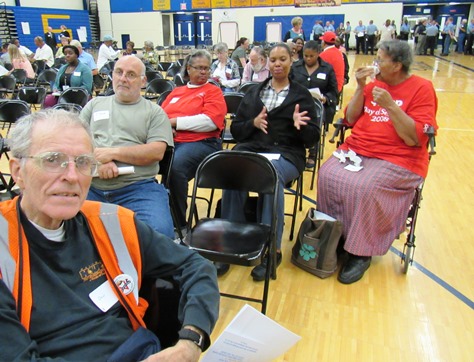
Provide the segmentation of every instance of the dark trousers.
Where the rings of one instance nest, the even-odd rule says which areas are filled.
[[[365,54],[365,36],[359,37],[358,35],[356,38],[356,54],[359,54],[360,52],[361,49],[363,54],[364,52]]]
[[[467,40],[465,50],[465,54],[468,54],[473,55],[473,48],[474,38],[474,34],[470,34],[467,36]]]
[[[401,32],[400,35],[400,40],[407,41],[408,41],[409,35],[409,33],[405,32]]]
[[[437,40],[437,36],[426,36],[426,49],[425,53],[427,53],[429,48],[430,52],[430,55],[434,55],[434,50],[435,50],[437,46],[436,42]]]
[[[350,34],[344,34],[344,40],[345,44],[344,44],[346,49],[348,50],[350,49],[349,42]]]
[[[367,38],[367,42],[365,54],[369,54],[368,53],[370,47],[371,54],[374,55],[374,49],[376,38],[375,34],[371,35],[368,35]]]

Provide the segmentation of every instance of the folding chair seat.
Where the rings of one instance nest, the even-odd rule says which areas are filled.
[[[166,79],[154,79],[147,85],[146,90],[144,96],[145,98],[150,100],[159,98],[160,95],[164,92],[173,90],[175,87],[174,83],[170,80]]]
[[[88,93],[85,89],[78,87],[70,87],[62,92],[58,100],[58,104],[65,103],[69,103],[76,104],[82,107],[84,107],[87,103],[89,101],[90,97]]]
[[[39,105],[41,109],[46,95],[46,89],[42,87],[23,87],[18,91],[17,98],[19,99],[23,101],[24,101],[30,105],[30,109],[32,106],[35,110],[37,105]]]
[[[248,90],[252,88],[252,87],[257,85],[261,83],[251,81],[253,82],[248,82],[244,83],[238,88],[238,92],[241,93],[246,94]]]
[[[237,93],[224,93],[224,98],[226,103],[227,109],[227,115],[230,122],[226,122],[226,126],[223,131],[222,138],[223,143],[236,143],[236,142],[232,135],[230,131],[230,124],[235,118],[235,114],[236,114],[242,100],[245,94]]]
[[[6,95],[10,94],[13,95],[15,90],[16,84],[16,80],[14,76],[10,75],[2,75],[4,76],[0,76],[0,97],[2,98],[6,98]]]
[[[266,258],[267,266],[262,298],[258,299],[236,294],[221,293],[222,296],[260,303],[262,304],[262,313],[266,313],[270,277],[276,278],[276,237],[278,176],[272,163],[264,156],[252,152],[224,150],[216,152],[205,158],[198,167],[195,177],[185,242],[191,248],[197,251],[204,257],[212,261],[245,266],[252,266],[259,265]],[[199,189],[215,189],[253,192],[273,195],[272,220],[270,225],[249,222],[245,223],[216,218],[209,218],[199,219],[196,224],[192,227],[197,194]]]

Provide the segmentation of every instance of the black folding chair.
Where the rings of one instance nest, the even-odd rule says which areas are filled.
[[[247,82],[242,84],[238,89],[238,92],[241,93],[245,94],[253,87],[261,83],[250,81],[252,82]]]
[[[160,95],[157,99],[157,104],[161,106],[166,99],[167,97],[171,92],[171,90],[167,90],[169,91],[165,91],[162,93]]]
[[[18,91],[17,98],[29,104],[31,108],[37,109],[37,104],[41,108],[43,104],[46,94],[46,89],[42,87],[23,87]]]
[[[260,303],[262,304],[262,313],[266,314],[270,277],[276,278],[276,246],[277,198],[278,176],[272,163],[264,156],[252,152],[224,150],[216,152],[205,158],[198,167],[195,178],[186,235],[185,243],[211,261],[246,266],[252,266],[259,265],[266,258],[267,266],[262,298],[258,299],[240,295],[225,293],[221,293],[222,296]],[[199,219],[196,224],[192,227],[197,195],[200,188],[254,192],[273,195],[272,221],[270,225],[250,222],[246,223],[214,218]]]
[[[70,87],[62,92],[58,100],[58,104],[65,103],[69,103],[76,104],[82,107],[86,105],[90,98],[88,92],[84,89],[80,87]]]
[[[166,74],[166,78],[174,79],[174,76],[180,72],[181,68],[177,63],[172,63],[172,65],[167,69]]]
[[[229,144],[232,143],[236,143],[236,142],[232,135],[230,131],[230,126],[231,122],[235,119],[235,114],[236,114],[241,102],[244,97],[244,95],[240,93],[224,93],[224,98],[226,103],[227,109],[227,119],[230,122],[226,122],[226,126],[223,131],[222,138],[223,143]]]
[[[16,80],[14,76],[10,75],[2,75],[4,76],[0,76],[0,98],[6,98],[7,94],[13,95],[15,91],[16,85]]]
[[[145,98],[150,100],[159,98],[160,95],[164,92],[173,90],[175,87],[174,83],[170,80],[166,79],[160,79],[158,78],[153,80],[147,85],[146,90],[144,96]]]
[[[8,100],[0,103],[0,122],[3,122],[3,128],[8,127],[7,132],[6,138],[8,138],[8,133],[11,127],[17,120],[23,116],[31,113],[30,106],[25,102],[21,100],[11,99],[13,100]]]
[[[55,81],[57,75],[57,71],[54,69],[50,68],[45,70],[38,75],[36,82],[36,86],[42,86],[46,88],[47,90],[47,94],[51,94],[53,92],[52,87]]]

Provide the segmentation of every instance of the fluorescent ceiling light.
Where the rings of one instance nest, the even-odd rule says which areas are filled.
[[[417,6],[426,6],[429,4],[427,3],[418,3]]]

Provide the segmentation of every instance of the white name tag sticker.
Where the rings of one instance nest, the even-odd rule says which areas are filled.
[[[318,80],[319,79],[325,80],[326,78],[326,74],[324,73],[318,73],[317,76]]]
[[[258,81],[258,74],[256,73],[254,73],[252,77],[253,82],[254,81]]]
[[[96,111],[98,112],[94,112],[93,117],[93,121],[95,122],[106,119],[109,119],[109,111]]]
[[[106,281],[88,295],[92,301],[101,311],[106,312],[116,303],[119,301],[113,290],[109,282]]]
[[[76,71],[72,73],[74,74],[72,75],[77,76],[81,76],[81,72]]]
[[[176,103],[179,99],[179,97],[173,97],[171,101],[170,100],[170,104],[172,104]]]

